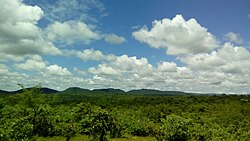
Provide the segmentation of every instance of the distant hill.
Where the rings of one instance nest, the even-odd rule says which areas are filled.
[[[132,90],[127,92],[127,94],[140,95],[174,95],[172,96],[176,95],[181,96],[181,95],[185,96],[183,95],[188,95],[187,93],[179,91],[164,91],[149,89],[140,89],[138,90]]]
[[[126,92],[120,89],[108,88],[106,89],[96,89],[92,90],[93,93],[104,94],[126,94]]]
[[[40,88],[41,93],[47,94],[51,94],[59,92],[58,91],[53,89],[47,88]],[[12,91],[6,91],[0,90],[0,94],[16,94],[24,92],[23,91],[21,88],[20,90]],[[33,88],[25,88],[29,90]]]
[[[0,89],[0,94],[11,94],[12,92],[1,90]]]
[[[64,90],[59,92],[59,94],[78,94],[88,93],[92,92],[88,89],[84,89],[77,87],[71,87],[69,88],[68,88]]]
[[[57,93],[59,91],[49,88],[41,88],[41,92],[45,94],[50,94]]]
[[[47,94],[52,94],[56,93],[61,94],[118,94],[137,95],[158,95],[177,96],[184,96],[191,95],[189,96],[208,95],[217,95],[215,94],[207,94],[191,93],[187,93],[179,91],[163,91],[151,89],[143,89],[131,90],[127,92],[124,91],[120,89],[109,88],[105,89],[95,89],[93,90],[85,89],[77,87],[71,87],[62,91],[58,91],[53,89],[47,88],[42,88],[40,89],[42,93]],[[22,92],[21,88],[20,90],[14,91],[8,91],[0,90],[0,95],[6,94],[6,95],[10,94],[14,94],[21,93]],[[32,88],[28,88],[26,89],[30,89]]]
[[[59,91],[49,88],[40,88],[41,93],[46,94],[51,94],[56,93]],[[24,91],[21,89],[13,92],[14,93],[20,93]],[[30,90],[33,88],[27,88],[26,89]]]

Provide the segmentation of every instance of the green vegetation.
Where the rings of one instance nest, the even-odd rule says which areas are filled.
[[[54,94],[43,94],[40,88],[36,87],[32,89],[24,89],[17,94],[1,94],[0,103],[0,140],[4,141],[21,140],[36,140],[40,141],[47,140],[60,140],[73,141],[77,140],[96,141],[123,141],[127,140],[134,141],[140,140],[151,141],[186,141],[190,140],[205,141],[223,140],[228,141],[242,140],[243,141],[249,140],[250,134],[250,96],[246,95],[215,95],[211,96],[193,95],[179,92],[176,96],[170,96],[177,92],[167,93],[160,91],[145,90],[128,93],[120,90],[112,89],[104,89],[92,91],[76,88],[68,89],[62,92],[57,92]]]

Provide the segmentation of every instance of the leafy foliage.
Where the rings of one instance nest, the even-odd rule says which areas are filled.
[[[224,140],[228,141],[232,140],[248,140],[250,135],[249,129],[250,125],[250,97],[246,95],[231,95],[209,96],[188,96],[187,94],[180,96],[169,96],[144,94],[134,94],[130,95],[118,90],[110,89],[105,93],[100,90],[92,92],[87,90],[81,91],[75,88],[67,90],[65,93],[53,94],[42,94],[39,87],[35,87],[32,89],[23,89],[22,92],[16,95],[10,95],[0,98],[0,140],[6,141],[11,140],[35,140],[36,137],[50,137],[59,136],[64,137],[67,141],[79,134],[86,135],[93,139],[91,140],[105,141],[111,138],[117,138],[129,136],[153,136],[160,141],[179,141],[194,140],[205,141]]]

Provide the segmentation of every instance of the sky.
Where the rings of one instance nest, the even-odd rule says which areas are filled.
[[[204,93],[227,93],[250,94],[250,0],[212,0],[208,1],[192,0],[187,1],[181,0],[81,0],[0,0],[0,90],[17,90],[19,82],[27,87],[38,85],[58,90],[63,90],[69,87],[79,87],[88,89],[111,88],[117,88],[127,91],[133,89],[150,89]]]

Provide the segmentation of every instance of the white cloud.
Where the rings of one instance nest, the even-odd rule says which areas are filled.
[[[157,66],[158,71],[163,72],[175,72],[177,70],[177,66],[176,63],[172,62],[164,62],[166,61],[158,63],[158,68]]]
[[[64,68],[55,64],[56,65],[51,65],[46,68],[47,70],[46,69],[46,74],[52,75],[67,76],[71,76],[72,74],[65,66]]]
[[[7,81],[2,81],[0,82],[4,82],[8,83],[8,78],[15,78],[16,77],[17,78],[22,77],[27,75],[15,72],[10,71],[9,67],[3,64],[0,64],[0,73],[1,77],[0,78],[4,79]]]
[[[93,29],[91,29],[91,27],[86,24],[82,22],[76,21],[66,21],[64,22],[55,22],[47,27],[48,38],[52,41],[57,42],[63,43],[72,44],[76,42],[81,42],[85,44],[89,44],[91,42],[95,40],[98,40],[102,38],[100,34],[97,32],[93,31]]]
[[[80,69],[76,67],[74,67],[73,71],[74,69],[74,73],[75,72],[82,76],[86,76],[87,74],[87,72]]]
[[[29,6],[22,3],[22,1],[16,0],[7,1],[5,0],[0,0],[0,51],[3,55],[0,59],[2,60],[6,60],[8,59],[16,61],[18,60],[22,60],[22,57],[29,54],[47,54],[56,55],[62,52],[57,48],[50,42],[47,41],[43,38],[41,29],[37,26],[37,22],[41,19],[44,14],[40,7],[36,6]]]
[[[149,70],[152,66],[148,64],[148,60],[146,58],[142,58],[138,59],[136,56],[130,57],[127,56],[127,55],[124,55],[117,57],[115,61],[112,62],[113,65],[122,70],[128,71],[135,70],[139,70],[144,69],[144,71]],[[144,68],[145,67],[147,68]]]
[[[109,66],[106,65],[108,64],[99,64],[97,69],[93,67],[89,68],[88,71],[89,72],[92,74],[99,75],[119,75],[119,71],[114,69],[115,68],[113,68]]]
[[[243,43],[243,40],[240,35],[232,32],[229,32],[224,35],[224,40],[232,42],[232,43],[241,44]]]
[[[148,62],[146,58],[128,57],[126,54],[121,56],[117,56],[116,60],[111,62],[105,62],[101,64],[96,67],[92,67],[87,71],[95,76],[87,80],[92,84],[95,84],[98,88],[109,87],[120,88],[126,90],[144,88],[148,88],[166,90],[178,90],[177,87],[179,86],[183,86],[183,83],[191,84],[189,81],[194,80],[195,76],[190,68],[184,67],[178,67],[172,62],[165,62],[157,66],[159,67],[154,67],[150,64]],[[188,85],[184,87],[181,89],[183,90],[189,89],[190,85]]]
[[[56,64],[54,64],[50,65],[47,61],[44,61],[42,57],[38,55],[32,55],[34,56],[29,56],[29,58],[23,63],[15,63],[13,66],[17,69],[19,69],[29,71],[34,71],[37,75],[42,77],[53,76],[53,75],[58,76],[63,76],[67,77],[68,76],[72,76],[72,73],[65,67],[60,66]]]
[[[244,93],[249,92],[250,78],[250,57],[249,53],[245,48],[234,46],[229,43],[227,43],[217,50],[210,53],[203,53],[189,56],[181,59],[183,66],[180,66],[173,62],[161,61],[154,66],[148,62],[147,58],[138,58],[134,56],[123,55],[121,56],[113,56],[112,59],[105,59],[105,61],[101,61],[98,65],[91,67],[86,70],[82,70],[78,68],[74,68],[75,73],[71,73],[67,68],[54,64],[51,65],[47,64],[45,68],[39,71],[37,69],[37,75],[23,76],[19,74],[19,79],[17,80],[6,75],[1,75],[0,79],[3,80],[9,81],[8,85],[19,83],[23,81],[28,86],[41,83],[40,84],[61,90],[71,86],[76,86],[93,89],[94,88],[109,88],[107,87],[120,88],[125,90],[145,88],[149,88],[163,90],[177,90],[184,91],[209,93],[212,92],[240,92]],[[9,73],[6,65],[0,65],[0,73],[5,74]],[[28,60],[43,60],[37,56],[33,56],[25,61],[23,65],[29,62]],[[109,56],[111,54],[104,54],[100,51],[102,58]],[[0,85],[1,88],[6,87],[7,83],[4,86]],[[91,59],[87,57],[86,59]]]
[[[0,61],[10,61],[5,64],[0,64],[0,81],[1,79],[0,89],[10,89],[17,88],[16,83],[23,83],[27,86],[32,86],[39,83],[43,85],[61,90],[71,86],[78,86],[86,88],[101,88],[108,87],[121,88],[126,90],[138,88],[151,88],[165,90],[177,90],[197,92],[249,92],[250,78],[250,57],[249,52],[246,48],[232,45],[231,43],[226,43],[221,47],[214,50],[219,44],[215,37],[203,27],[194,19],[186,21],[179,15],[172,19],[165,19],[153,22],[153,27],[149,29],[145,27],[133,33],[133,36],[138,40],[145,43],[154,48],[165,48],[168,54],[179,56],[182,66],[172,62],[163,61],[156,64],[156,66],[150,64],[147,58],[126,55],[116,56],[112,54],[105,54],[98,50],[91,49],[77,50],[65,50],[62,52],[54,46],[53,42],[71,44],[78,42],[87,44],[93,41],[103,39],[109,43],[118,44],[122,43],[126,40],[124,37],[113,34],[103,35],[97,31],[94,27],[86,24],[83,19],[90,16],[85,13],[79,18],[74,18],[75,14],[72,15],[72,11],[66,12],[71,9],[76,11],[80,9],[73,7],[79,4],[78,0],[67,1],[65,0],[60,0],[56,2],[59,7],[52,10],[53,12],[47,13],[52,22],[46,29],[46,37],[45,39],[43,29],[39,28],[37,24],[44,14],[43,10],[37,6],[30,6],[26,5],[19,0],[0,0]],[[73,56],[85,61],[99,61],[100,64],[84,70],[74,67],[75,74],[69,71],[68,67],[57,64],[50,64],[42,58],[42,54]],[[238,34],[232,33],[228,33],[224,36],[228,41],[239,44],[243,42]],[[84,12],[88,11],[94,7],[102,11],[102,5],[97,6],[97,1],[88,1],[87,7],[81,7]],[[22,70],[35,71],[29,74],[23,74],[19,72],[12,72],[16,69],[18,71]],[[11,64],[10,60],[23,62]]]
[[[20,74],[20,73],[10,71],[6,65],[4,68],[3,64],[0,64],[0,80],[5,83],[0,83],[0,89],[3,90],[16,90],[21,88],[17,86],[18,83],[22,83],[25,87],[30,87],[38,84],[42,86],[43,87],[47,87],[59,90],[63,90],[68,87],[77,86],[81,86],[85,88],[89,88],[91,87],[84,78],[78,77],[80,76],[75,77],[65,68],[55,65],[48,66],[48,69],[43,72],[39,73],[35,73],[35,75]],[[3,73],[2,69],[3,70],[5,71]]]
[[[100,65],[99,64],[97,69],[92,68],[88,71],[94,74],[108,74],[107,71],[109,71],[113,74],[115,74],[117,75],[121,73],[126,73],[135,72],[137,73],[147,75],[145,74],[152,70],[152,65],[149,64],[147,59],[145,58],[138,59],[134,56],[132,57],[128,57],[127,55],[124,55],[120,56],[114,56],[116,57],[112,60],[108,60],[110,61],[104,63]],[[97,70],[99,71],[96,71]]]
[[[57,0],[53,5],[49,2],[43,1],[37,1],[34,3],[39,3],[39,4],[45,12],[45,19],[52,22],[57,21],[63,22],[64,21],[73,20],[86,21],[95,22],[98,20],[88,12],[96,10],[94,11],[101,14],[99,15],[101,16],[108,15],[106,11],[106,9],[102,2],[99,0]]]
[[[218,50],[208,54],[206,53],[193,55],[182,60],[182,61],[188,65],[188,66],[198,77],[197,79],[200,84],[211,86],[215,85],[220,89],[225,92],[226,91],[242,92],[246,93],[248,91],[246,87],[246,86],[250,84],[250,78],[249,80],[250,72],[250,56],[249,51],[242,47],[233,46],[231,43],[225,43],[222,48],[218,49]]]
[[[144,88],[150,88],[164,90],[175,90],[206,93],[214,92],[245,93],[249,91],[248,86],[250,83],[250,56],[248,51],[242,47],[236,47],[229,43],[225,43],[222,47],[217,50],[210,53],[202,53],[186,57],[180,59],[185,66],[178,66],[177,63],[164,61],[158,63],[156,67],[150,64],[146,58],[129,57],[128,55],[117,56],[112,60],[107,60],[97,66],[89,68],[88,72],[94,76],[87,79],[88,82],[97,88],[104,88],[108,87],[121,88],[125,90]]]
[[[133,32],[133,37],[143,43],[147,43],[150,47],[157,48],[164,48],[167,50],[166,53],[172,55],[180,55],[193,54],[205,52],[208,52],[219,46],[219,43],[211,33],[207,31],[207,29],[203,27],[194,19],[193,18],[187,21],[185,21],[181,15],[176,15],[172,20],[166,18],[162,20],[158,21],[154,21],[152,26],[153,26],[151,30],[149,30],[146,26],[137,31]]]
[[[25,5],[19,0],[14,0],[8,1],[4,0],[0,0],[1,5],[0,12],[0,21],[2,22],[4,21],[9,23],[12,24],[20,22],[21,23],[25,22],[33,24],[37,23],[37,22],[43,15],[44,14],[40,7],[36,6],[31,6]]]
[[[89,60],[93,60],[97,61],[104,60],[106,56],[100,51],[98,50],[88,49],[86,49],[82,51],[76,51],[76,56],[85,61]]]
[[[6,65],[2,64],[0,64],[0,74],[5,74],[9,73],[8,68]]]
[[[105,41],[111,44],[121,44],[125,42],[126,40],[124,37],[113,34],[109,34],[105,36],[104,39]]]
[[[25,63],[14,64],[14,66],[18,69],[20,69],[30,71],[40,71],[46,68],[46,67],[48,63],[44,61],[43,61],[42,57],[38,55],[36,55],[32,56],[29,60],[28,58]]]
[[[12,60],[12,61],[16,61],[16,62],[24,60],[24,57],[22,56],[18,56],[10,54],[7,54],[3,52],[0,52],[0,62],[6,62]]]
[[[45,54],[56,55],[60,55],[61,53],[62,52],[51,43],[44,41],[46,40],[40,39],[36,40],[28,39],[19,39],[21,40],[10,42],[1,42],[4,43],[0,45],[0,51],[4,52],[8,54],[17,56],[22,56],[32,54]]]
[[[209,54],[207,53],[198,54],[194,55],[184,58],[181,59],[181,60],[189,65],[192,69],[199,70],[206,70],[210,69],[213,70],[218,67],[224,64],[225,64],[224,60],[218,56],[216,51],[213,51],[213,52]]]
[[[197,54],[186,58],[182,60],[186,63],[192,68],[199,71],[204,70],[208,70],[220,72],[229,73],[238,73],[240,72],[249,73],[250,65],[250,55],[248,51],[245,48],[241,47],[233,46],[233,45],[229,43],[225,43],[223,47],[209,54],[204,53],[202,54]]]
[[[85,49],[81,51],[77,50],[64,50],[64,55],[69,56],[77,57],[84,61],[101,61],[114,60],[115,58],[115,56],[111,54],[107,55],[104,55],[101,51],[92,49]]]
[[[2,83],[0,83],[0,89],[3,90],[16,90],[17,88],[17,84],[21,82],[20,80],[24,78],[27,78],[27,75],[25,74],[14,72],[11,71],[9,67],[3,64],[0,64],[0,79]]]

